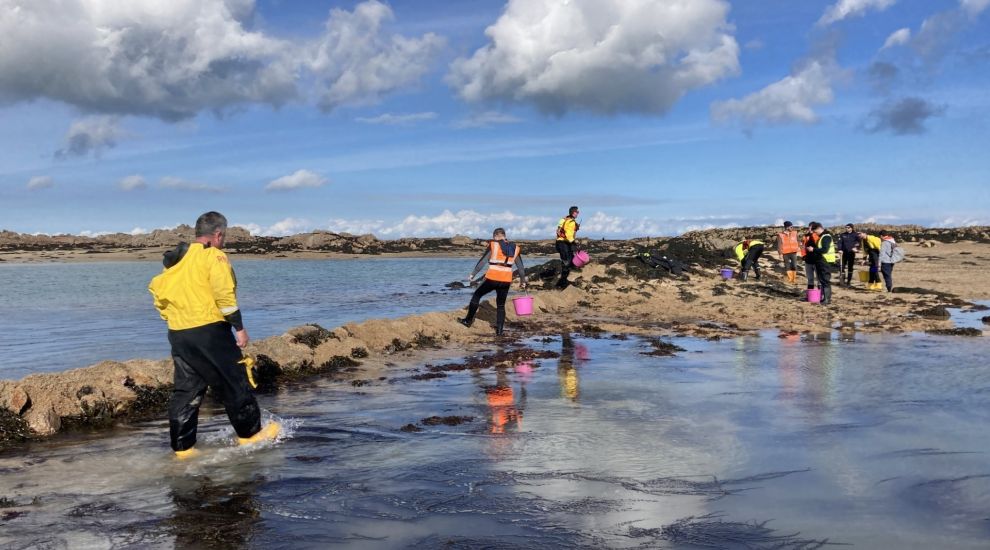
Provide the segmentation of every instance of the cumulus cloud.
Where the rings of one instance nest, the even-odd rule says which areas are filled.
[[[862,125],[864,130],[871,133],[889,132],[895,135],[914,135],[926,133],[925,121],[933,117],[940,116],[945,113],[946,107],[933,104],[923,99],[914,97],[909,97],[888,102],[871,111]]]
[[[265,227],[255,223],[239,224],[238,226],[247,229],[250,234],[257,236],[283,236],[312,231],[316,228],[313,223],[306,219],[289,217],[279,221],[269,226]]]
[[[126,2],[107,2],[100,0],[7,0],[0,8],[0,36],[6,37],[0,53],[0,95],[8,101],[29,100],[42,97],[67,103],[91,112],[148,115],[170,120],[187,118],[204,109],[222,110],[236,104],[257,102],[280,105],[295,95],[295,77],[286,43],[246,29],[240,17],[246,16],[247,3],[228,0],[133,0]]]
[[[320,82],[318,105],[326,111],[346,104],[363,104],[375,102],[383,95],[414,83],[429,70],[433,58],[445,45],[445,39],[430,32],[417,39],[396,35],[386,35],[382,25],[394,18],[393,10],[378,0],[370,0],[360,4],[351,12],[336,8],[331,10],[324,36],[309,48],[307,66]]]
[[[575,109],[601,114],[634,113],[663,114],[686,93],[739,72],[739,47],[726,20],[730,7],[725,0],[673,0],[662,2],[643,0],[610,0],[561,2],[556,0],[510,0],[501,17],[485,31],[490,41],[471,56],[453,61],[447,82],[468,102],[499,101],[533,104],[544,113],[560,115]]]
[[[122,178],[117,185],[120,190],[129,192],[130,191],[142,190],[147,188],[147,183],[144,177],[137,175],[133,175]]]
[[[827,9],[818,22],[819,25],[828,25],[842,20],[849,17],[864,15],[869,10],[882,11],[895,4],[897,0],[840,0]]]
[[[0,104],[45,98],[68,104],[90,113],[150,116],[172,121],[189,118],[204,110],[222,113],[246,104],[264,104],[276,107],[306,95],[301,88],[315,85],[320,107],[327,110],[343,104],[370,103],[391,92],[413,83],[427,71],[444,40],[432,34],[414,38],[387,34],[382,25],[394,17],[390,8],[378,0],[369,0],[357,5],[353,12],[332,9],[323,34],[313,39],[298,41],[283,40],[252,28],[255,0],[129,0],[121,3],[102,0],[5,0],[0,3]]]
[[[881,49],[887,49],[892,47],[904,45],[909,43],[911,38],[911,30],[908,28],[902,28],[889,35]]]
[[[437,118],[437,113],[433,112],[419,112],[421,113],[395,114],[386,113],[373,117],[357,117],[355,120],[362,123],[380,125],[409,125]]]
[[[55,157],[60,158],[86,156],[90,154],[98,156],[106,149],[115,147],[119,139],[127,135],[119,126],[119,118],[112,116],[97,116],[74,121],[64,139],[63,147],[56,151]]]
[[[461,129],[470,128],[481,128],[504,124],[510,124],[522,122],[522,119],[506,113],[502,113],[494,111],[488,111],[481,113],[476,113],[456,122],[454,126]]]
[[[278,178],[268,183],[265,187],[265,191],[289,191],[307,188],[313,188],[320,187],[326,184],[328,180],[320,175],[308,170],[301,169],[291,174]]]
[[[716,122],[727,123],[737,119],[744,128],[750,129],[760,124],[777,125],[792,123],[801,123],[810,124],[818,121],[818,117],[814,110],[815,106],[831,103],[833,99],[832,80],[837,70],[832,61],[827,59],[817,59],[809,61],[789,76],[743,98],[717,102],[711,106],[711,115]]]
[[[31,178],[28,182],[26,186],[28,190],[38,190],[43,189],[50,188],[54,186],[54,182],[52,178],[48,176],[36,176]]]
[[[213,193],[221,193],[227,190],[222,187],[198,182],[194,182],[175,177],[162,177],[159,182],[159,187],[163,189],[183,191],[208,192]]]

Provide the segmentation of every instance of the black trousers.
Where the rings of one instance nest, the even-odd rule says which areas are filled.
[[[797,257],[797,253],[788,253],[782,255],[785,268],[786,271],[797,271],[797,263],[796,259]]]
[[[562,240],[556,240],[556,249],[560,257],[562,263],[561,272],[561,277],[556,286],[562,287],[566,286],[574,255],[574,248],[573,243]]]
[[[745,275],[752,266],[757,279],[759,279],[761,275],[760,271],[759,260],[764,251],[764,245],[754,245],[749,248],[743,259],[742,266],[742,274]]]
[[[496,291],[496,333],[501,334],[503,329],[505,317],[505,305],[508,293],[511,283],[507,282],[499,282],[485,279],[474,293],[469,304],[469,309],[466,319],[469,323],[473,322],[483,296],[493,291]]]
[[[892,272],[894,265],[893,263],[881,263],[881,273],[882,273],[886,289],[888,292],[892,292],[893,285]]]
[[[848,285],[852,280],[856,255],[854,251],[849,251],[843,250],[842,252],[840,272],[840,280],[843,274],[845,274],[845,281]]]
[[[219,322],[186,330],[169,330],[168,337],[171,345],[174,364],[174,387],[169,404],[170,437],[172,449],[178,451],[190,449],[196,442],[199,409],[208,386],[216,397],[223,403],[230,422],[239,437],[247,438],[260,431],[260,409],[248,383],[245,368],[237,363],[242,357],[241,350],[237,346],[229,323]]]
[[[879,264],[879,251],[875,250],[867,250],[869,265],[869,283],[880,283]]]
[[[818,285],[821,290],[821,303],[826,305],[830,303],[831,295],[832,294],[830,281],[831,273],[831,265],[823,259],[813,264],[815,273],[818,279]]]
[[[816,288],[816,264],[807,262],[805,264],[805,270],[807,281],[807,288],[812,289]]]

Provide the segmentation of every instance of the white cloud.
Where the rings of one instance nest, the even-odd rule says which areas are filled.
[[[421,113],[395,114],[386,113],[373,117],[357,117],[355,121],[368,124],[393,125],[408,125],[435,119],[438,113],[432,112],[419,112]]]
[[[27,184],[27,190],[36,190],[50,188],[54,186],[54,182],[52,178],[48,176],[36,176],[31,178]]]
[[[143,176],[137,175],[133,175],[122,178],[117,184],[118,188],[123,191],[129,191],[142,190],[147,188],[147,183]]]
[[[832,63],[826,60],[812,60],[795,73],[741,99],[735,99],[713,103],[711,110],[713,120],[724,123],[737,118],[744,128],[749,129],[761,123],[776,125],[798,122],[808,124],[817,122],[818,117],[814,110],[815,106],[831,103],[834,96],[831,82],[835,69]]]
[[[351,13],[337,8],[330,12],[323,35],[311,40],[284,40],[253,28],[255,0],[131,0],[115,2],[104,0],[1,0],[0,5],[0,104],[45,98],[62,102],[91,113],[151,116],[173,121],[189,118],[202,111],[224,112],[245,104],[281,105],[308,95],[302,88],[314,87],[321,107],[327,110],[343,104],[373,103],[385,94],[415,83],[428,69],[445,40],[431,33],[418,38],[386,34],[382,25],[394,17],[390,8],[378,0],[359,3]]]
[[[0,8],[0,36],[6,37],[0,53],[0,94],[8,100],[29,100],[41,97],[61,101],[92,112],[149,115],[171,120],[189,117],[204,109],[222,110],[236,104],[257,102],[280,105],[295,95],[295,77],[286,43],[246,29],[239,16],[244,17],[248,3],[225,0],[130,0],[126,2],[109,2],[102,0],[6,0]]]
[[[300,169],[292,174],[278,178],[268,183],[265,187],[265,191],[288,191],[306,188],[313,188],[320,187],[326,184],[328,180],[320,175],[305,169]]]
[[[881,49],[885,49],[893,47],[908,44],[911,38],[911,30],[908,28],[902,28],[889,35]]]
[[[960,0],[960,6],[969,16],[974,17],[983,12],[990,4],[990,0]]]
[[[560,115],[575,109],[610,115],[627,112],[663,114],[686,93],[739,72],[739,48],[726,17],[731,6],[723,0],[609,0],[561,2],[556,0],[510,0],[501,17],[485,31],[491,41],[470,57],[454,60],[447,80],[464,100],[472,102],[495,101],[529,103],[546,113]]]
[[[128,234],[133,235],[137,235],[148,234],[149,230],[146,229],[141,227],[135,227],[129,231]]]
[[[159,182],[159,187],[172,190],[219,193],[226,192],[225,188],[208,184],[190,181],[175,177],[162,177]]]
[[[866,11],[871,9],[879,11],[882,11],[895,4],[897,0],[840,0],[827,9],[818,22],[819,25],[826,25],[831,24],[852,16],[862,16]]]
[[[381,26],[395,17],[392,10],[385,4],[376,0],[369,0],[356,6],[353,12],[332,8],[323,36],[308,49],[306,66],[320,82],[318,105],[326,111],[342,105],[374,103],[383,95],[414,83],[428,71],[434,57],[444,46],[446,40],[432,33],[428,33],[419,38],[410,38],[399,35],[386,35]]]
[[[113,148],[121,138],[127,135],[119,126],[119,118],[114,116],[95,116],[76,121],[72,124],[64,139],[63,147],[55,153],[56,158],[64,158],[72,156],[85,156],[91,154],[98,156],[106,149]]]
[[[478,128],[487,127],[499,124],[510,124],[522,122],[522,119],[509,114],[491,111],[480,113],[476,113],[455,123],[454,126],[461,129],[468,128]]]

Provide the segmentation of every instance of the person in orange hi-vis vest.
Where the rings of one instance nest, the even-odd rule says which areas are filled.
[[[804,256],[804,249],[799,241],[799,237],[798,232],[790,221],[785,221],[783,225],[783,231],[778,234],[776,240],[776,247],[779,257],[783,261],[787,277],[788,282],[796,285],[797,265],[797,256]]]
[[[475,277],[487,263],[488,269],[484,276],[485,280],[474,293],[469,304],[467,316],[458,321],[466,327],[471,327],[483,296],[493,291],[496,292],[497,315],[495,332],[498,337],[503,334],[505,315],[505,303],[512,280],[514,270],[519,273],[521,288],[525,289],[527,285],[525,270],[522,260],[520,247],[506,239],[505,229],[497,227],[493,232],[493,238],[488,243],[484,253],[469,276],[469,281],[473,281]]]

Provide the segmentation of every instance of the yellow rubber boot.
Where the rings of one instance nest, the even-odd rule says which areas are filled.
[[[241,445],[249,445],[261,442],[270,441],[274,440],[280,432],[280,426],[276,421],[271,421],[263,426],[261,430],[252,436],[247,438],[238,438],[238,443]]]
[[[787,276],[788,282],[793,283],[791,284],[796,283],[796,271],[787,271]]]
[[[181,451],[175,451],[175,457],[180,460],[185,460],[194,458],[198,457],[201,453],[199,450],[193,447],[193,448],[186,449]]]

